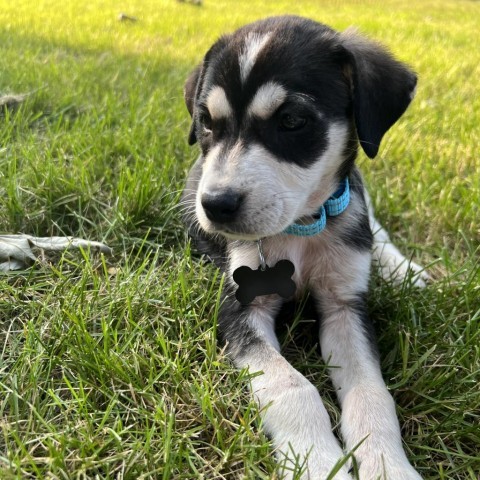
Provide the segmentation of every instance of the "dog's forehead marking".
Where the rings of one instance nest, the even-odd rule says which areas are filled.
[[[239,56],[240,75],[242,83],[246,83],[245,82],[255,63],[259,53],[269,40],[272,34],[271,32],[264,33],[264,34],[256,32],[250,32],[245,39],[244,47]]]
[[[231,106],[227,98],[225,91],[222,87],[218,86],[213,86],[208,93],[207,97],[206,102],[207,107],[212,118],[216,120],[220,119],[227,118],[232,115],[233,111]]]
[[[269,118],[285,100],[288,92],[279,84],[274,82],[267,82],[258,89],[247,110],[250,115],[258,117],[265,120]]]

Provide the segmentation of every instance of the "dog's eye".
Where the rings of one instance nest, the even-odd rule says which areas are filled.
[[[209,113],[207,112],[202,112],[199,119],[201,124],[205,130],[205,131],[210,132],[212,129],[212,119]]]
[[[302,129],[307,123],[307,118],[293,114],[287,113],[283,113],[280,118],[280,123],[279,125],[281,130],[288,131],[296,131]]]

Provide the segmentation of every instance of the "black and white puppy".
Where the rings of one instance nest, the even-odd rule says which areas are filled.
[[[252,377],[251,386],[262,410],[264,427],[271,437],[283,467],[282,478],[292,478],[291,468],[296,459],[305,464],[303,479],[324,479],[343,454],[317,389],[283,358],[273,325],[284,299],[263,286],[252,303],[238,301],[233,273],[242,266],[257,271],[264,257],[267,270],[281,261],[291,262],[297,294],[308,288],[321,316],[320,345],[342,408],[341,432],[346,452],[354,450],[361,480],[412,480],[421,478],[409,463],[404,452],[394,402],[384,382],[365,304],[372,258],[381,264],[383,274],[400,281],[411,267],[417,274],[417,283],[422,284],[419,266],[409,263],[390,242],[387,234],[375,220],[359,173],[354,164],[358,143],[370,158],[376,157],[382,136],[403,113],[415,94],[416,76],[408,67],[392,58],[383,48],[350,31],[339,33],[326,26],[307,19],[289,16],[259,20],[217,40],[187,81],[184,94],[193,122],[188,143],[199,142],[202,152],[189,175],[183,198],[187,225],[200,250],[218,263],[226,275],[226,286],[219,321],[220,331],[236,366],[263,373]],[[319,213],[331,198],[346,197],[342,211],[326,216],[326,225],[316,231],[308,228],[319,223]],[[334,478],[351,478],[345,465]],[[301,229],[292,233],[292,224]]]

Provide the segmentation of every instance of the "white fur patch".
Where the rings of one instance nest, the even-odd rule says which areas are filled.
[[[204,172],[214,168],[218,160],[221,151],[224,143],[220,143],[216,145],[209,151],[204,160],[203,167]],[[203,186],[207,179],[207,175],[202,175],[201,181],[198,189],[202,194],[204,189]]]
[[[279,84],[272,82],[268,82],[260,87],[257,91],[247,110],[250,115],[258,117],[262,119],[268,119],[278,108],[285,100],[287,93],[285,89]]]
[[[271,37],[271,32],[264,34],[260,34],[256,32],[252,32],[246,37],[245,46],[239,57],[240,75],[242,83],[244,84],[255,63],[259,53]]]
[[[228,100],[225,92],[223,88],[219,86],[214,86],[208,94],[206,102],[209,112],[212,118],[217,120],[230,117],[233,113],[232,108]]]
[[[243,152],[243,143],[239,140],[228,152],[226,155],[220,155],[224,148],[224,144],[222,142],[214,146],[208,153],[205,158],[203,165],[203,172],[199,184],[196,197],[196,215],[199,222],[205,230],[209,231],[210,227],[210,222],[207,217],[201,203],[202,195],[217,190],[231,188],[233,183],[230,177],[232,169],[235,170],[232,166],[236,165]]]
[[[302,214],[311,214],[317,211],[318,207],[324,203],[334,192],[338,186],[336,182],[336,176],[344,154],[343,148],[346,143],[348,134],[348,129],[345,124],[337,123],[332,123],[328,132],[328,146],[321,158],[310,167],[310,183],[308,186],[309,199],[307,204],[304,208],[307,212]],[[328,188],[332,189],[329,192]],[[300,214],[296,218],[299,218]]]

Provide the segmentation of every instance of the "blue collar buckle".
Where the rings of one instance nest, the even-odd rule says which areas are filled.
[[[294,223],[287,227],[282,233],[299,236],[313,236],[318,234],[325,229],[327,221],[327,216],[338,216],[348,207],[350,199],[350,191],[348,177],[346,177],[340,184],[337,190],[319,209],[316,215],[317,219],[313,223],[305,225]]]

